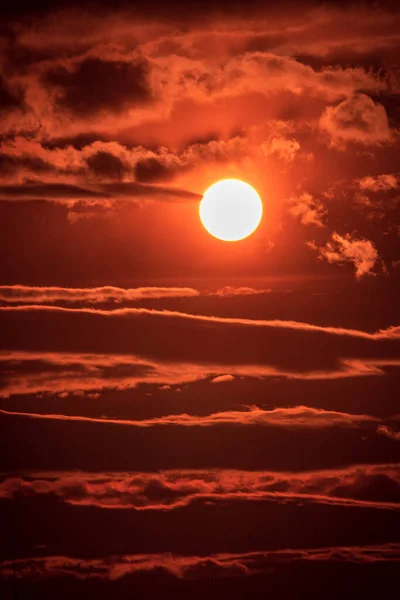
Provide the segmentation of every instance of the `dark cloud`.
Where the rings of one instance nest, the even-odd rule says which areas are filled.
[[[123,161],[113,154],[104,151],[100,151],[90,156],[86,160],[89,171],[96,177],[100,179],[122,180],[124,176],[128,174],[131,171]]]
[[[81,117],[90,117],[94,114],[104,111],[118,112],[152,101],[152,95],[148,85],[149,64],[143,59],[126,62],[110,62],[104,61],[99,58],[86,58],[71,71],[62,66],[55,67],[44,74],[43,79],[45,84],[52,86],[58,91],[57,104],[61,107]]]
[[[383,473],[378,474],[364,476],[359,475],[351,485],[339,485],[332,490],[332,494],[341,497],[350,497],[362,500],[366,500],[379,501],[383,499],[386,501],[400,504],[400,482],[395,480]]]
[[[73,198],[82,199],[100,197],[101,193],[81,188],[73,185],[62,183],[47,183],[35,182],[33,183],[27,183],[19,185],[6,185],[0,186],[0,195],[4,199],[8,198],[17,200],[22,199],[44,199],[48,198],[51,202],[54,199],[68,199]],[[102,196],[106,199],[106,194]]]
[[[54,172],[55,170],[53,166],[39,157],[31,156],[27,155],[22,157],[15,157],[4,153],[0,153],[0,177],[10,178],[14,177],[21,172],[27,172],[40,175],[47,174]]]
[[[171,179],[174,175],[174,171],[170,169],[165,165],[161,162],[155,158],[146,159],[140,160],[136,163],[134,171],[136,180],[139,182],[152,182],[162,180],[166,180]]]
[[[4,79],[0,73],[0,111],[4,112],[15,109],[21,108],[23,101],[21,92],[16,92],[11,90]]]
[[[103,184],[98,188],[111,197],[115,197],[128,198],[134,196],[143,196],[152,199],[156,197],[175,199],[182,199],[197,201],[201,200],[202,194],[180,189],[178,188],[143,184],[138,182],[123,182],[119,183],[115,183]]]
[[[169,199],[188,199],[197,200],[202,197],[198,194],[177,188],[148,185],[135,182],[122,182],[97,184],[89,189],[66,183],[43,183],[38,181],[15,185],[0,185],[0,200],[9,201],[46,200],[50,202],[63,202],[72,205],[76,202],[82,201],[92,201],[101,204],[106,201],[121,198],[128,200],[137,197],[158,197]]]

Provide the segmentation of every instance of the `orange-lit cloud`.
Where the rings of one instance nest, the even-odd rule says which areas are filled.
[[[316,429],[331,427],[360,427],[378,423],[380,420],[371,416],[360,414],[350,414],[311,408],[304,406],[299,406],[292,408],[279,408],[267,411],[254,406],[247,410],[239,411],[226,411],[205,416],[199,416],[188,414],[177,414],[148,419],[136,420],[100,418],[55,414],[50,414],[15,412],[0,410],[0,414],[12,415],[16,417],[25,417],[36,419],[91,422],[107,425],[107,424],[136,427],[166,426],[171,425],[190,427],[207,427],[215,425],[250,425],[283,427],[289,429],[305,428]],[[223,382],[232,380],[224,378]]]
[[[229,374],[225,374],[227,375],[221,375],[216,377],[211,380],[211,383],[221,383],[234,381],[234,376]]]
[[[163,318],[173,318],[200,322],[208,322],[218,324],[234,325],[272,329],[284,329],[296,331],[315,332],[323,333],[335,336],[341,336],[359,338],[369,340],[375,340],[396,339],[400,338],[400,328],[395,326],[374,333],[370,333],[361,330],[338,327],[312,325],[314,324],[293,321],[275,320],[267,320],[210,316],[173,311],[139,308],[119,308],[112,310],[107,310],[87,308],[72,308],[49,306],[22,305],[20,306],[6,306],[0,307],[0,313],[36,312],[41,311],[50,313],[69,314],[77,315],[82,314],[106,317],[136,316],[145,315]]]
[[[13,562],[20,577],[28,577],[34,572],[41,573],[47,578],[60,578],[64,576],[72,576],[80,580],[87,580],[89,568],[91,578],[114,581],[127,576],[142,573],[155,574],[161,570],[178,579],[196,580],[234,576],[249,576],[253,574],[269,573],[280,565],[309,562],[317,563],[353,563],[371,565],[386,560],[394,563],[400,561],[400,547],[396,542],[378,545],[336,546],[329,547],[258,551],[242,553],[223,553],[198,556],[192,555],[183,556],[168,554],[151,554],[117,555],[101,559],[77,559],[69,556],[53,555],[20,559]],[[14,571],[12,561],[4,561],[3,566],[3,574],[5,578],[12,579]]]
[[[318,227],[324,227],[323,219],[326,214],[326,210],[320,200],[316,199],[310,194],[305,192],[298,196],[293,196],[288,200],[289,208],[289,213],[294,217],[298,217],[303,225],[314,225]]]
[[[29,303],[36,304],[61,301],[70,303],[79,302],[101,303],[110,302],[120,303],[130,301],[137,301],[149,299],[167,298],[196,297],[201,293],[193,288],[163,287],[121,288],[113,286],[108,286],[89,288],[66,288],[54,286],[50,287],[36,287],[17,285],[12,286],[0,286],[0,300],[9,303]]]
[[[266,289],[256,289],[249,287],[242,287],[226,286],[214,292],[216,296],[224,297],[245,296],[255,295],[262,294],[270,293],[272,291],[270,288]]]
[[[176,470],[157,473],[95,473],[54,472],[8,475],[0,485],[0,498],[12,498],[18,495],[26,496],[52,494],[73,505],[97,506],[112,509],[170,510],[193,503],[202,498],[217,501],[230,501],[274,499],[278,502],[284,500],[308,500],[313,502],[395,509],[400,496],[400,473],[398,464],[367,464],[338,469],[292,473],[270,471],[254,472],[250,471],[213,469],[205,470]]]
[[[380,104],[374,102],[371,98],[364,94],[357,94],[340,102],[340,103],[334,106],[327,107],[320,119],[319,126],[322,131],[328,134],[330,144],[335,147],[344,150],[349,143],[358,143],[366,145],[373,145],[388,142],[392,139],[389,126],[388,118],[384,107]]]
[[[385,367],[399,366],[398,327],[372,333],[344,328],[326,327],[289,321],[274,321],[216,317],[140,308],[120,308],[109,310],[30,305],[14,306],[0,306],[0,316],[6,317],[7,325],[13,324],[15,333],[9,351],[3,351],[0,357],[4,370],[3,384],[0,394],[6,397],[17,394],[92,392],[109,389],[130,389],[142,383],[162,385],[179,385],[222,376],[263,378],[272,377],[325,380],[352,377],[383,375]],[[44,336],[38,338],[27,334],[39,315],[43,324],[51,318],[51,324]],[[22,325],[24,338],[32,341],[29,351],[19,351],[18,332]],[[287,354],[286,349],[288,342],[298,348],[307,346],[307,353]],[[190,341],[201,333],[202,343],[193,346]],[[101,335],[92,339],[93,326],[100,327]],[[175,337],[176,326],[180,331],[180,337]],[[68,341],[63,334],[69,328]]]
[[[400,441],[400,431],[395,431],[390,427],[386,425],[380,425],[377,429],[378,433],[387,437],[391,439]]]
[[[359,180],[359,186],[361,190],[371,191],[373,192],[386,191],[390,190],[395,189],[399,186],[400,182],[399,177],[395,174],[382,174],[375,177],[371,176],[367,176]]]
[[[221,376],[268,377],[280,377],[300,379],[333,379],[360,376],[383,375],[385,367],[399,365],[398,328],[392,328],[374,333],[342,328],[326,327],[288,321],[269,321],[215,317],[141,308],[108,310],[24,305],[0,307],[0,312],[15,328],[15,337],[11,349],[0,354],[4,372],[1,395],[5,397],[16,394],[92,392],[108,389],[130,389],[142,383],[165,385],[178,385]],[[28,337],[34,342],[31,351],[18,351],[17,330],[22,323],[24,337],[36,321],[36,315],[41,315],[41,319],[51,318],[51,326],[42,338]],[[288,340],[297,347],[307,346],[307,354],[288,355],[285,349]],[[200,332],[204,343],[191,347],[190,340]],[[101,327],[102,335],[92,340],[93,324]],[[68,347],[60,329],[70,328]],[[171,337],[178,325],[181,333],[178,340]],[[226,346],[226,338],[236,341]],[[222,342],[224,351],[219,348]]]
[[[396,63],[399,43],[397,15],[380,6],[372,12],[364,8],[313,7],[307,4],[283,14],[275,7],[260,6],[257,18],[251,10],[228,15],[202,13],[196,16],[173,11],[160,19],[115,7],[102,21],[89,9],[83,12],[51,10],[48,15],[36,18],[34,28],[9,22],[10,35],[5,37],[1,77],[4,100],[1,129],[3,136],[0,145],[0,202],[21,201],[21,214],[30,209],[25,204],[40,200],[51,205],[55,215],[61,203],[65,221],[75,228],[96,228],[97,219],[114,225],[115,216],[129,204],[141,206],[158,200],[183,204],[198,201],[205,188],[218,178],[235,175],[259,185],[266,208],[265,226],[271,229],[279,267],[279,240],[286,224],[287,198],[293,199],[289,210],[302,224],[326,227],[331,234],[337,230],[337,217],[323,196],[338,181],[359,180],[363,193],[370,178],[380,178],[374,193],[384,193],[394,182],[378,174],[395,168],[399,123],[395,104],[399,85]],[[380,256],[387,252],[387,240],[359,225],[372,214],[365,201],[356,206],[357,227],[346,216],[343,236],[356,234],[371,241]],[[292,257],[304,242],[301,224],[287,238],[288,255]],[[167,231],[175,219],[166,220]],[[137,227],[143,232],[138,214]]]
[[[237,377],[260,378],[282,377],[287,379],[310,380],[325,380],[384,375],[384,367],[400,367],[400,359],[354,360],[342,360],[337,368],[321,370],[301,371],[286,370],[267,365],[233,364],[181,363],[149,361],[146,357],[117,356],[115,361],[108,361],[104,356],[98,355],[87,356],[79,354],[65,358],[60,357],[59,368],[50,370],[46,366],[48,356],[35,357],[26,353],[25,360],[38,360],[37,373],[33,374],[29,368],[25,373],[24,362],[11,355],[4,361],[3,367],[10,363],[18,366],[13,374],[6,374],[0,393],[0,397],[7,398],[14,395],[29,394],[57,394],[61,396],[78,394],[91,396],[95,393],[108,390],[124,390],[136,388],[139,384],[176,386],[197,382],[211,377],[213,382],[232,381]]]
[[[341,263],[350,262],[354,264],[356,278],[369,274],[374,274],[373,269],[378,259],[378,253],[374,245],[370,240],[357,238],[347,234],[343,236],[335,232],[331,235],[331,241],[327,242],[325,246],[316,248],[319,252],[319,256],[331,263]]]
[[[272,289],[257,289],[249,287],[240,287],[228,286],[219,289],[214,292],[201,292],[193,288],[181,287],[154,287],[122,288],[114,286],[107,286],[88,288],[68,288],[55,286],[47,287],[16,285],[10,286],[0,286],[0,301],[10,304],[17,303],[24,303],[41,304],[62,302],[69,303],[105,303],[109,302],[118,303],[134,302],[151,299],[196,297],[200,295],[206,295],[224,297],[246,296],[270,293]]]

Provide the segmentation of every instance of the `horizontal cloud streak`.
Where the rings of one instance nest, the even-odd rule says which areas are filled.
[[[269,377],[273,376],[303,379],[336,379],[346,377],[383,375],[385,367],[400,365],[399,328],[393,327],[373,333],[352,329],[318,326],[300,322],[276,320],[257,320],[208,316],[140,308],[120,308],[109,310],[30,305],[15,306],[0,306],[0,323],[6,332],[0,362],[4,375],[0,395],[24,394],[46,392],[56,393],[108,389],[128,389],[143,383],[166,385],[175,385],[224,376]],[[40,336],[36,329],[40,322]]]
[[[121,199],[126,202],[138,200],[144,198],[171,200],[200,200],[203,195],[196,193],[176,188],[150,185],[133,182],[106,183],[82,187],[66,183],[47,183],[37,182],[14,185],[6,185],[0,186],[0,201],[18,201],[22,202],[42,200],[62,204],[71,207],[83,202],[88,206],[106,206],[111,207],[110,201]]]
[[[385,367],[400,367],[400,360],[385,359],[375,360],[343,360],[335,368],[322,370],[298,371],[278,368],[271,365],[210,363],[206,361],[199,363],[179,362],[152,360],[142,356],[128,355],[118,355],[18,352],[0,352],[0,369],[3,373],[3,381],[0,387],[0,397],[8,397],[18,394],[35,394],[42,393],[64,395],[105,390],[124,390],[134,388],[141,384],[178,386],[212,378],[211,382],[230,382],[239,377],[261,378],[278,377],[302,380],[324,380],[383,375]]]
[[[253,500],[299,501],[304,500],[321,503],[400,510],[400,464],[395,464],[352,465],[346,468],[293,473],[274,471],[255,471],[210,469],[190,470],[173,470],[156,473],[123,473],[51,472],[4,474],[0,486],[0,498],[9,499],[18,497],[53,494],[68,504],[99,507],[106,509],[171,510],[202,500],[215,502]]]
[[[89,559],[83,560],[61,555],[26,558],[14,561],[15,567],[20,577],[29,577],[32,572],[40,572],[47,578],[71,576],[85,581],[89,568],[91,577],[103,580],[117,580],[128,575],[146,572],[150,574],[162,570],[177,578],[184,579],[199,579],[235,576],[249,576],[266,572],[288,563],[318,562],[355,563],[368,565],[386,560],[396,562],[400,561],[400,544],[388,543],[379,545],[340,546],[291,550],[263,551],[240,553],[223,553],[198,556],[192,555],[185,556],[173,555],[169,553],[157,554],[114,555],[105,559]],[[6,560],[3,564],[3,573],[5,578],[13,578],[13,562]]]
[[[53,286],[49,287],[35,287],[19,285],[11,286],[0,286],[0,301],[11,303],[39,303],[56,302],[60,301],[69,303],[74,302],[85,302],[96,303],[115,302],[117,303],[150,299],[190,297],[198,296],[200,292],[192,288],[182,287],[153,287],[123,288],[112,286],[105,286],[89,288],[69,288]]]
[[[100,418],[67,415],[18,412],[7,411],[0,409],[1,414],[38,419],[88,422],[136,427],[143,427],[176,425],[190,427],[207,427],[215,425],[250,425],[284,427],[290,429],[305,428],[316,429],[330,427],[359,427],[372,424],[379,423],[380,419],[367,415],[342,413],[334,411],[329,411],[302,406],[291,408],[279,408],[269,411],[253,406],[247,411],[226,411],[203,416],[184,414],[169,415],[150,419],[134,420]]]
[[[400,339],[400,327],[391,327],[386,330],[379,331],[375,333],[369,333],[360,330],[336,327],[320,326],[301,322],[277,320],[263,320],[197,315],[175,311],[138,308],[124,308],[112,310],[107,310],[83,308],[75,309],[63,307],[23,305],[15,307],[0,307],[0,312],[19,311],[39,311],[75,313],[82,313],[105,316],[107,317],[120,316],[152,315],[163,317],[173,317],[202,322],[206,322],[241,325],[270,328],[280,328],[293,330],[319,332],[329,334],[341,336],[347,336],[371,340],[390,339]]]
[[[266,2],[230,3],[228,16],[218,1],[182,6],[177,2],[101,10],[97,7],[40,8],[30,15],[9,5],[1,43],[0,92],[0,253],[0,449],[0,560],[7,590],[23,598],[93,597],[98,598],[249,598],[378,597],[393,588],[400,559],[400,420],[396,394],[400,378],[400,324],[397,320],[397,224],[400,176],[398,170],[400,13],[378,6],[332,7],[328,5],[266,6]],[[237,244],[222,244],[203,229],[197,210],[203,192],[214,182],[229,177],[248,180],[263,200],[264,217],[253,236]]]
[[[185,287],[150,287],[124,288],[113,286],[104,286],[88,288],[73,288],[54,286],[43,286],[5,285],[0,287],[0,302],[9,303],[43,304],[56,302],[75,303],[101,303],[112,302],[119,303],[151,299],[196,297],[200,295],[222,297],[231,297],[257,295],[270,293],[272,289],[256,289],[249,287],[241,287],[227,286],[214,292],[208,291],[201,292],[196,289]]]

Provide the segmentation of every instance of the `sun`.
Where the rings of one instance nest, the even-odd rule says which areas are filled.
[[[254,188],[243,181],[235,179],[225,179],[217,182],[207,189],[200,203],[199,211],[201,222],[209,233],[220,240],[233,242],[241,240],[252,234],[258,226],[262,218],[263,206],[260,197]]]

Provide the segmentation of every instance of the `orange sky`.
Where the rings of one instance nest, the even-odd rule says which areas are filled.
[[[381,597],[398,579],[400,478],[399,387],[400,82],[399,78],[400,14],[395,3],[284,2],[272,7],[263,2],[117,2],[110,7],[97,0],[87,6],[41,1],[3,8],[0,43],[0,446],[1,593],[26,598],[130,598],[259,598],[267,592],[276,598]],[[199,202],[209,185],[226,178],[238,178],[255,187],[263,202],[263,219],[253,235],[229,244],[210,236],[199,220]]]

